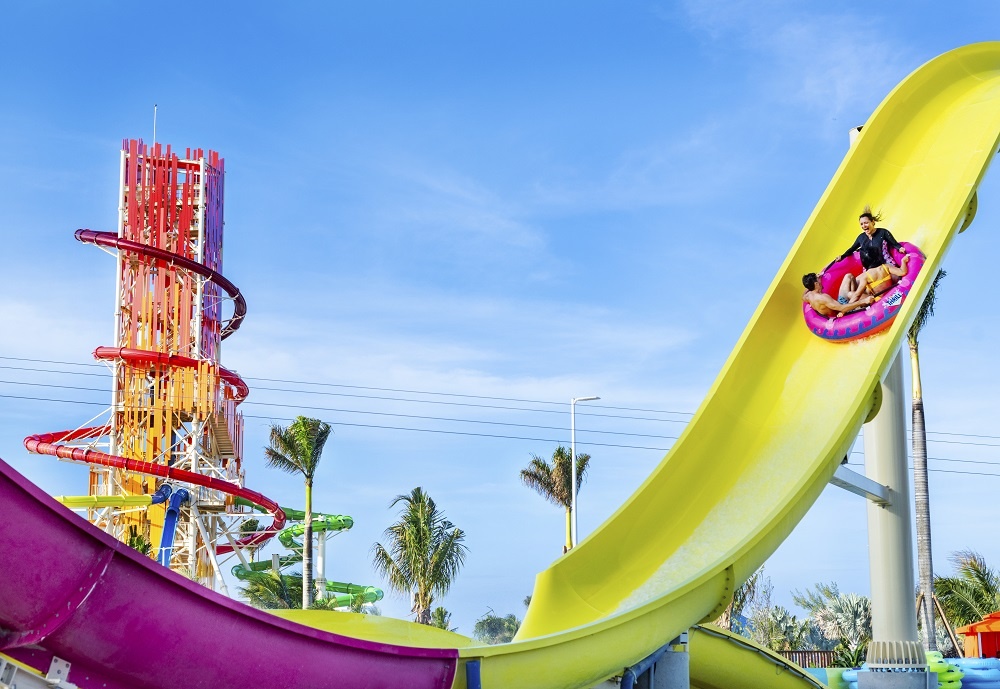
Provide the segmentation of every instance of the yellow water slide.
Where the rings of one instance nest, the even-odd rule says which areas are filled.
[[[976,191],[1000,140],[1000,42],[967,45],[930,61],[897,86],[871,116],[813,211],[697,413],[664,460],[624,505],[584,541],[537,576],[531,604],[514,644],[459,649],[463,659],[480,658],[483,687],[586,687],[641,659],[695,623],[715,618],[728,603],[733,591],[777,548],[824,489],[872,408],[873,396],[954,237],[971,219]],[[890,330],[854,343],[836,344],[818,338],[805,327],[801,310],[802,274],[819,271],[850,244],[857,232],[857,216],[867,203],[883,212],[883,223],[897,238],[920,246],[928,260]],[[465,686],[464,673],[460,672],[454,686]]]
[[[384,640],[405,638],[408,645],[457,647],[463,662],[478,661],[481,687],[539,687],[561,689],[592,686],[634,664],[697,623],[712,620],[727,606],[733,593],[785,539],[821,493],[876,404],[876,392],[954,237],[973,220],[978,186],[1000,142],[1000,41],[967,46],[940,56],[915,71],[889,94],[865,125],[813,211],[697,413],[662,462],[624,505],[593,533],[536,578],[531,606],[513,644],[475,647],[454,634],[450,640],[403,634],[386,620],[362,634],[332,621],[320,625],[345,634]],[[858,233],[857,217],[867,203],[883,212],[882,223],[899,239],[921,247],[928,259],[890,329],[868,339],[842,344],[822,340],[807,329],[802,314],[803,274],[819,271],[851,243]],[[700,687],[775,687],[775,663],[755,661],[756,651],[739,652],[702,634],[692,647],[691,684]],[[738,668],[720,680],[718,664],[700,662],[697,647],[722,649]],[[780,686],[815,686],[813,680],[789,672]],[[453,687],[467,688],[466,672],[459,667]]]
[[[283,616],[339,633],[343,642],[329,649],[354,658],[364,638],[385,644],[372,651],[385,663],[414,659],[438,669],[446,656],[411,652],[413,648],[455,649],[460,661],[452,686],[462,689],[528,687],[563,689],[590,687],[636,663],[694,625],[715,618],[729,602],[733,592],[777,548],[819,496],[873,408],[880,381],[900,349],[904,334],[955,236],[971,221],[977,188],[1000,141],[1000,42],[961,47],[922,66],[894,89],[867,122],[814,209],[696,415],[666,457],[629,500],[598,529],[537,577],[530,608],[514,643],[479,647],[463,637],[397,620],[328,614],[317,620],[314,611],[289,612]],[[918,245],[928,259],[890,329],[866,340],[834,345],[809,332],[801,316],[802,274],[821,270],[856,237],[858,213],[868,203],[883,212],[883,224],[899,239]],[[692,685],[703,689],[816,686],[812,680],[734,640],[692,631]],[[176,598],[206,620],[240,618],[248,632],[261,628],[283,643],[294,630],[186,593]],[[134,573],[129,558],[118,557],[112,574]],[[79,615],[64,626],[67,635],[88,620]],[[302,649],[313,652],[318,641],[302,635]]]
[[[692,627],[689,633],[690,673],[692,689],[738,689],[742,688],[781,689],[823,689],[826,685],[795,664],[776,653],[738,635],[710,625]],[[847,683],[830,682],[831,689],[838,689]],[[833,676],[837,679],[841,673],[834,671]]]

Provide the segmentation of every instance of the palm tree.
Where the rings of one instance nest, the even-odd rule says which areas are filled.
[[[301,608],[302,594],[302,576],[280,574],[270,571],[252,574],[246,581],[245,585],[241,587],[240,592],[252,606],[263,609],[294,609]]]
[[[814,619],[825,637],[839,641],[836,652],[846,660],[840,662],[849,662],[851,667],[857,666],[855,658],[864,658],[872,636],[871,603],[868,597],[852,593],[836,596],[814,614]]]
[[[451,632],[457,631],[457,627],[451,627],[450,625],[452,614],[448,610],[441,606],[436,606],[432,612],[430,625]]]
[[[784,607],[772,605],[773,585],[768,577],[759,571],[753,586],[754,597],[749,602],[750,611],[748,622],[739,633],[774,651],[783,651],[803,649],[813,627],[808,619],[801,622]]]
[[[520,471],[520,476],[523,483],[534,490],[551,503],[565,508],[566,520],[566,541],[564,552],[572,548],[571,514],[572,498],[572,460],[570,450],[560,445],[553,453],[551,464],[534,453],[528,467]],[[583,483],[590,459],[590,454],[576,454],[577,484],[576,488],[578,493]]]
[[[955,627],[973,623],[983,619],[986,615],[1000,609],[1000,574],[988,567],[983,557],[970,549],[953,553],[951,560],[957,569],[957,577],[935,577],[934,589],[949,620]]]
[[[808,611],[818,633],[817,647],[834,648],[837,667],[857,667],[863,661],[872,636],[871,603],[868,597],[853,593],[841,594],[835,582],[815,584],[815,589],[806,589],[805,593],[793,592],[793,601]]]
[[[350,611],[354,613],[375,616],[381,616],[381,610],[373,603],[367,602],[366,597],[362,595],[356,595],[351,598]]]
[[[522,622],[513,614],[509,614],[503,617],[496,615],[491,610],[475,623],[473,635],[478,640],[490,645],[509,643],[515,636]]]
[[[302,474],[305,485],[305,516],[302,561],[303,567],[302,608],[309,608],[313,599],[312,568],[312,489],[314,476],[322,455],[324,446],[331,432],[330,425],[322,421],[299,415],[287,428],[275,424],[271,426],[270,439],[270,446],[264,449],[268,466],[290,473]]]
[[[807,588],[804,594],[793,590],[793,601],[808,612],[812,623],[807,641],[808,647],[820,650],[833,650],[837,647],[841,640],[839,636],[828,637],[816,622],[819,611],[825,609],[835,600],[840,597],[838,585],[834,582],[826,583],[820,582],[815,585],[815,589]]]
[[[919,588],[921,596],[925,645],[929,651],[937,650],[934,615],[933,594],[933,567],[932,562],[925,418],[919,367],[918,336],[934,312],[937,289],[942,278],[947,274],[941,269],[937,274],[907,334],[911,364],[912,392],[912,416],[911,425],[914,472],[915,514],[917,542]]]
[[[800,621],[786,609],[781,606],[773,607],[756,611],[752,623],[752,639],[773,651],[793,651],[802,649],[808,636],[810,624],[808,620]]]
[[[432,624],[431,608],[435,594],[446,594],[464,563],[468,550],[464,543],[464,532],[446,519],[433,500],[421,487],[416,487],[407,495],[398,495],[390,504],[390,508],[403,503],[399,520],[387,528],[384,533],[388,541],[388,547],[376,542],[372,547],[373,563],[376,570],[387,578],[390,588],[400,593],[412,593],[414,619],[421,624]]]
[[[152,557],[153,549],[152,544],[146,536],[140,533],[137,525],[129,525],[129,533],[126,544],[136,550],[140,553],[147,556]]]
[[[830,602],[840,597],[839,588],[836,582],[825,583],[820,582],[815,585],[815,590],[807,588],[803,594],[797,590],[794,591],[792,597],[795,604],[804,609],[813,617],[821,609],[828,606]]]

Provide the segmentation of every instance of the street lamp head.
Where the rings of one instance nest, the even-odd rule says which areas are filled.
[[[573,403],[587,401],[593,401],[602,399],[598,396],[589,396],[585,397],[574,398],[571,400]]]

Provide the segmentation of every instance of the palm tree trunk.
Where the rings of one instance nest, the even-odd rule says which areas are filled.
[[[418,584],[418,589],[414,596],[414,603],[415,621],[420,624],[429,625],[432,623],[431,609],[433,602],[433,595],[426,587],[426,581],[425,584]]]
[[[302,604],[303,609],[309,608],[313,601],[312,566],[312,548],[313,544],[312,533],[312,481],[307,478],[305,484],[306,489],[304,530],[302,559],[303,571],[303,581]]]
[[[919,588],[923,596],[923,616],[922,621],[925,634],[925,644],[928,651],[937,651],[933,599],[934,594],[929,505],[929,496],[925,421],[919,367],[918,343],[914,337],[909,344],[911,362],[912,392],[912,449],[914,469],[915,515],[916,524]]]
[[[566,537],[564,549],[564,553],[569,551],[572,547],[572,533],[571,510],[568,506],[566,509]]]

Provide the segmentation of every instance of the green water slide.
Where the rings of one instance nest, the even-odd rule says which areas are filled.
[[[278,567],[279,571],[302,562],[302,546],[301,539],[305,530],[305,512],[288,508],[282,507],[287,519],[296,523],[278,533],[278,540],[285,547],[292,551],[291,555],[278,557]],[[383,598],[384,594],[378,587],[327,580],[325,586],[328,599],[335,600],[337,607],[348,607],[359,598],[366,603],[373,603]],[[334,533],[348,530],[353,527],[353,519],[346,515],[335,515],[313,512],[312,517],[312,528],[314,533]],[[231,570],[234,576],[243,581],[273,571],[273,564],[271,560],[236,564]],[[262,512],[267,511],[246,499],[236,497],[236,504],[252,508]]]

